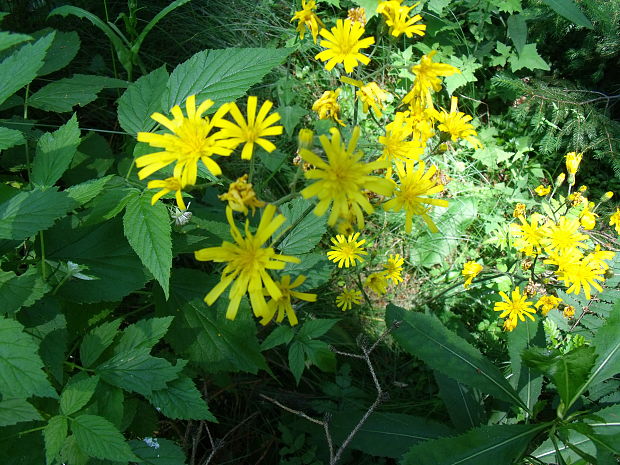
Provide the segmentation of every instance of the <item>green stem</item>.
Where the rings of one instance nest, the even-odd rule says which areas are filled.
[[[26,163],[27,167],[28,179],[29,185],[31,181],[31,166],[29,152],[29,144],[27,139],[24,146],[25,148]],[[24,105],[24,110],[23,115],[25,121],[28,117],[28,112],[29,90],[29,84],[25,88]]]
[[[279,246],[282,242],[301,222],[315,207],[314,205],[309,205],[306,209],[292,224],[287,230],[283,232],[281,236],[277,238],[277,240],[273,242],[271,247],[275,249]]]
[[[361,276],[358,272],[357,277],[357,283],[358,287],[362,293],[365,300],[370,309],[372,309],[373,305],[368,296],[361,280]]]
[[[41,272],[43,280],[46,281],[47,279],[47,268],[45,250],[44,234],[41,230],[39,234],[40,239],[41,255]]]
[[[26,434],[32,433],[33,432],[40,431],[46,428],[48,426],[46,425],[44,426],[38,427],[23,431],[19,432],[18,435],[20,437]]]

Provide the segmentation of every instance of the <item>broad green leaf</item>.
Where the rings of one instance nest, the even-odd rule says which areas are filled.
[[[523,454],[532,439],[541,431],[548,428],[549,424],[538,424],[534,425],[502,425],[486,426],[471,430],[463,435],[449,438],[428,441],[414,446],[402,457],[400,464],[405,465],[484,465],[511,464]]]
[[[4,398],[26,398],[33,396],[58,398],[57,394],[50,383],[42,369],[44,365],[37,352],[38,347],[33,338],[29,335],[23,332],[24,327],[17,321],[1,317],[0,322],[0,392]]]
[[[182,377],[169,383],[167,387],[163,389],[154,391],[147,397],[153,406],[159,411],[167,417],[172,419],[197,420],[205,420],[213,422],[218,422],[210,411],[205,401],[191,379],[186,377]]]
[[[171,315],[170,317],[145,319],[141,320],[136,323],[131,325],[124,329],[121,337],[118,343],[115,347],[115,353],[128,352],[134,349],[150,349],[162,339],[168,330],[173,318]]]
[[[453,56],[447,57],[446,62],[456,67],[462,72],[445,77],[444,80],[447,92],[451,95],[453,94],[455,90],[471,82],[475,82],[478,80],[474,73],[483,66],[478,62],[474,56],[464,55],[460,57]]]
[[[521,52],[516,56],[512,55],[509,59],[511,66],[511,71],[515,72],[524,68],[531,70],[541,69],[542,70],[549,71],[550,67],[538,53],[536,48],[536,44],[531,43],[523,46]]]
[[[427,4],[426,3],[425,8],[438,14],[438,15],[442,15],[443,14],[443,10],[450,4],[451,0],[429,0]]]
[[[48,422],[47,426],[44,428],[43,433],[45,445],[46,465],[51,465],[60,452],[68,433],[68,425],[67,418],[63,416],[53,416]]]
[[[80,142],[80,131],[75,113],[68,122],[53,133],[45,133],[38,139],[36,155],[33,162],[32,173],[32,182],[38,187],[45,189],[54,185],[69,166]]]
[[[11,272],[6,272],[0,271],[0,296],[2,296],[2,306],[0,313],[6,313],[11,314],[16,312],[23,307],[31,306],[50,290],[49,286],[42,278],[39,270],[35,267],[31,267],[22,274],[18,276]]]
[[[590,20],[584,15],[579,7],[574,0],[541,0],[557,13],[577,25],[591,29],[595,29],[594,28]]]
[[[150,117],[154,112],[161,111],[161,97],[165,90],[169,78],[170,77],[163,66],[140,78],[130,85],[120,98],[118,102],[118,117],[119,123],[124,130],[135,136],[138,132],[147,132],[152,130],[157,123]]]
[[[401,326],[392,333],[397,342],[410,353],[421,359],[432,368],[462,383],[479,389],[496,397],[524,407],[523,403],[516,392],[498,369],[475,348],[466,341],[449,330],[434,316],[408,311],[390,304],[387,309],[386,318],[389,325],[396,321],[402,321]]]
[[[81,204],[87,203],[88,202],[99,195],[104,189],[108,183],[113,178],[113,174],[99,179],[94,179],[72,186],[64,191],[68,194],[70,198]]]
[[[141,441],[136,440],[128,441],[133,451],[141,460],[143,465],[185,465],[186,461],[185,456],[181,448],[173,442],[167,439],[159,438],[145,438]]]
[[[82,413],[99,415],[109,420],[118,428],[123,432],[123,422],[125,411],[125,398],[124,391],[120,388],[111,385],[104,382],[99,382],[90,403],[83,411]]]
[[[520,14],[516,14],[509,17],[507,21],[507,31],[508,35],[514,43],[517,53],[520,53],[527,42],[527,38],[528,34],[527,25],[524,15]]]
[[[330,350],[329,346],[326,342],[319,340],[310,340],[302,342],[302,343],[306,357],[309,362],[325,372],[334,372],[336,369],[336,360],[334,352]]]
[[[62,391],[60,398],[60,411],[65,415],[71,415],[79,410],[89,402],[94,393],[100,378],[97,376],[90,376],[83,372],[72,377]]]
[[[5,31],[0,31],[0,51],[2,51],[26,41],[31,41],[32,37],[28,35],[22,34],[18,34]]]
[[[319,337],[323,335],[329,331],[340,319],[315,319],[313,320],[309,320],[304,323],[299,332],[297,337],[301,340],[306,339],[314,339]]]
[[[85,215],[83,219],[84,225],[92,225],[107,221],[120,213],[131,199],[140,195],[140,192],[136,189],[129,187],[124,179],[116,176],[106,184],[106,189],[89,204],[90,208]]]
[[[132,452],[129,446],[125,441],[123,436],[114,425],[104,418],[96,415],[81,415],[71,421],[71,429],[80,448],[89,455],[93,457],[115,461],[140,461]]]
[[[42,110],[57,112],[72,112],[75,106],[79,106],[83,107],[96,99],[99,92],[105,88],[123,88],[127,86],[127,82],[120,80],[102,76],[76,74],[69,78],[65,78],[54,81],[40,89],[30,97],[28,101],[29,105]]]
[[[275,328],[265,339],[262,343],[260,347],[262,351],[267,350],[282,344],[288,344],[294,337],[295,333],[290,326],[283,325]]]
[[[460,431],[465,431],[482,425],[485,415],[482,396],[480,392],[476,388],[471,388],[435,370],[434,374],[439,388],[439,395],[444,403],[454,426]]]
[[[333,267],[331,262],[327,258],[325,252],[312,252],[307,254],[303,254],[299,256],[301,263],[288,263],[285,268],[281,273],[290,275],[293,277],[303,274],[307,279],[296,290],[304,292],[316,289],[326,283],[330,278]]]
[[[87,367],[88,368],[94,364],[106,348],[110,346],[118,333],[118,329],[122,320],[118,319],[114,320],[114,321],[103,323],[92,330],[84,337],[80,346],[80,358],[82,366]]]
[[[24,399],[4,399],[0,401],[0,427],[12,425],[22,422],[37,420],[43,420],[43,418],[39,412],[28,402]]]
[[[60,459],[61,463],[65,464],[80,465],[86,465],[89,463],[90,459],[89,455],[78,445],[75,435],[72,434],[67,437],[62,446],[60,454]]]
[[[40,231],[48,229],[59,218],[77,206],[76,202],[63,192],[58,192],[54,189],[37,190],[20,192],[0,205],[0,239],[7,239],[24,240]]]
[[[74,31],[55,31],[54,39],[45,56],[43,66],[37,71],[37,76],[43,76],[59,70],[65,67],[74,59],[78,52],[80,47],[80,42],[79,35]],[[33,34],[34,38],[40,33],[48,32],[46,30]]]
[[[281,124],[283,125],[286,132],[289,136],[293,136],[295,128],[299,123],[302,117],[306,115],[309,112],[307,110],[297,105],[289,106],[280,107],[276,110],[281,117]]]
[[[304,345],[299,342],[293,342],[289,347],[288,358],[288,362],[289,368],[294,377],[298,385],[302,375],[305,368],[305,364]]]
[[[177,66],[170,76],[166,91],[162,97],[162,108],[167,113],[173,106],[182,104],[190,95],[195,95],[198,103],[210,98],[218,105],[235,100],[244,95],[251,86],[261,81],[264,76],[275,67],[282,63],[292,50],[288,49],[234,48],[219,50],[207,50],[199,52],[183,63]]]
[[[136,392],[145,396],[149,395],[154,391],[164,389],[169,382],[177,378],[183,364],[179,362],[174,366],[165,359],[154,357],[149,354],[150,349],[140,349],[117,354],[97,367],[96,372],[100,375],[101,379],[113,385],[132,392]]]
[[[4,103],[8,98],[20,89],[28,84],[37,76],[37,72],[43,64],[44,57],[54,38],[54,32],[31,44],[27,44],[22,47],[0,63],[0,104]]]
[[[279,241],[278,249],[285,255],[299,255],[310,251],[318,244],[326,230],[326,220],[324,216],[319,217],[313,214],[312,210],[316,205],[312,202],[305,199],[299,198],[280,206],[280,210],[287,220],[275,234],[276,242]]]
[[[0,127],[0,151],[19,145],[25,144],[25,139],[21,131],[11,129],[4,127]]]
[[[143,195],[131,199],[127,205],[123,219],[124,233],[129,243],[147,269],[151,272],[162,288],[167,299],[169,295],[170,272],[172,265],[172,250],[171,227],[168,212],[164,204],[159,202],[152,206],[150,196]]]
[[[113,152],[111,147],[106,138],[99,134],[92,131],[83,133],[81,141],[70,167],[63,175],[62,179],[66,185],[74,186],[89,181],[98,181],[109,173],[119,158]],[[119,177],[122,181],[123,185],[128,186],[129,181]],[[128,158],[123,155],[121,161],[123,162]]]

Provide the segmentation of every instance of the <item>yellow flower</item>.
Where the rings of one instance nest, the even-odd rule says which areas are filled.
[[[419,4],[416,4],[410,7],[406,6],[401,6],[392,13],[393,14],[386,15],[386,23],[390,28],[390,32],[393,36],[398,37],[404,33],[408,38],[412,38],[412,34],[416,34],[420,36],[424,36],[426,28],[426,25],[422,24],[415,24],[423,18],[418,14],[417,14],[412,17],[409,16],[409,12]]]
[[[252,213],[254,213],[256,207],[260,208],[264,206],[265,202],[258,200],[252,186],[252,184],[247,182],[248,177],[247,173],[230,184],[228,192],[218,196],[220,200],[228,201],[228,206],[234,211],[241,212],[246,216],[248,213],[248,207],[252,209]]]
[[[583,154],[581,153],[571,152],[566,155],[566,165],[567,171],[569,175],[573,175],[577,172],[582,159]]]
[[[280,120],[280,116],[277,112],[267,116],[273,105],[271,101],[267,100],[263,103],[257,114],[257,96],[249,96],[247,103],[247,122],[235,103],[230,104],[230,112],[236,123],[222,119],[214,124],[222,128],[223,135],[228,138],[233,149],[242,143],[244,144],[241,155],[242,160],[251,160],[254,148],[254,144],[257,144],[267,152],[271,152],[277,148],[272,142],[263,137],[281,135],[283,131],[283,126],[274,126],[275,123]]]
[[[494,306],[494,311],[502,312],[499,317],[502,318],[507,317],[507,319],[512,320],[507,330],[510,331],[516,327],[517,322],[517,318],[521,321],[525,321],[525,315],[532,320],[535,318],[531,315],[536,313],[536,309],[532,307],[532,302],[526,300],[527,296],[524,294],[522,295],[518,286],[515,290],[513,290],[510,297],[503,291],[498,292],[505,302],[496,302]]]
[[[432,195],[443,191],[444,186],[436,181],[433,177],[437,169],[433,164],[425,174],[425,163],[420,161],[416,170],[413,162],[400,163],[396,162],[398,178],[400,182],[394,194],[394,198],[387,201],[382,207],[386,210],[391,210],[396,211],[405,210],[406,214],[405,231],[410,234],[412,227],[412,219],[413,215],[420,215],[432,232],[438,232],[438,229],[428,214],[429,208],[424,204],[446,207],[449,205],[447,200],[422,197]]]
[[[376,9],[376,13],[382,14],[386,17],[390,17],[395,15],[397,11],[401,6],[402,0],[388,0],[386,1],[380,1]]]
[[[525,216],[526,212],[526,208],[525,204],[521,203],[517,203],[513,212],[513,216],[514,218],[518,218],[522,216]]]
[[[432,108],[432,101],[431,90],[437,92],[441,89],[441,81],[438,76],[449,76],[460,72],[457,68],[451,65],[442,63],[434,63],[432,60],[437,51],[433,50],[426,55],[422,56],[419,64],[415,65],[411,68],[411,72],[416,76],[411,90],[403,99],[403,103],[407,104],[416,99],[420,99],[426,101],[428,106]]]
[[[362,299],[362,295],[361,291],[352,289],[344,289],[336,298],[336,305],[341,308],[342,311],[345,311],[351,308],[353,304],[357,305],[361,303]]]
[[[561,267],[561,274],[557,277],[564,281],[564,285],[569,288],[565,292],[579,294],[582,288],[587,299],[591,299],[591,288],[593,287],[601,293],[603,289],[597,281],[604,281],[605,270],[599,267],[595,262],[582,259]]]
[[[390,254],[387,263],[382,265],[385,269],[384,272],[387,279],[391,280],[393,284],[397,284],[403,281],[403,279],[401,275],[402,271],[402,267],[404,263],[404,259],[398,254]]]
[[[303,149],[300,152],[302,159],[316,168],[305,172],[305,178],[316,181],[301,191],[303,198],[318,197],[319,201],[313,212],[318,216],[322,216],[331,207],[328,223],[331,227],[340,218],[347,219],[351,214],[355,217],[358,225],[362,228],[364,224],[363,211],[369,214],[373,212],[373,208],[363,191],[366,189],[384,196],[390,195],[394,189],[391,181],[370,175],[373,170],[387,167],[387,163],[382,161],[366,162],[362,160],[363,155],[362,151],[355,151],[360,132],[359,127],[355,127],[349,144],[345,147],[338,130],[331,129],[332,136],[331,141],[325,136],[321,136],[320,140],[327,157],[327,162],[323,160],[311,151]]]
[[[272,235],[285,221],[285,217],[281,215],[274,216],[277,207],[267,204],[255,233],[250,232],[248,220],[245,224],[245,238],[234,223],[232,209],[226,208],[226,214],[230,227],[230,233],[235,243],[224,241],[221,246],[202,249],[195,252],[195,258],[200,261],[212,261],[227,264],[222,272],[221,280],[207,295],[204,300],[208,305],[212,305],[228,286],[232,284],[229,295],[229,303],[225,318],[234,319],[243,296],[248,292],[254,314],[258,317],[264,318],[269,315],[269,310],[263,294],[263,286],[272,298],[277,300],[282,298],[282,293],[267,271],[283,269],[286,262],[299,263],[299,259],[295,257],[277,254],[272,247],[264,247],[265,243],[270,239]]]
[[[562,299],[552,295],[544,295],[536,302],[535,307],[541,310],[542,315],[545,316],[549,313],[550,310],[557,308],[562,301]]]
[[[367,255],[367,253],[364,249],[363,244],[367,241],[364,239],[357,241],[360,234],[358,231],[357,233],[349,235],[348,238],[343,235],[338,235],[334,238],[333,236],[331,240],[334,245],[331,246],[331,251],[327,252],[327,255],[330,260],[338,264],[339,268],[352,266],[356,266],[356,261],[357,259],[360,263],[365,261],[360,255]]]
[[[549,186],[546,187],[542,185],[540,185],[534,189],[536,193],[538,196],[543,197],[549,194],[551,190],[551,187]]]
[[[284,275],[279,282],[275,282],[281,293],[280,299],[272,298],[267,304],[268,313],[261,319],[261,324],[266,325],[273,317],[277,312],[276,322],[281,323],[286,315],[291,326],[295,326],[299,323],[291,303],[291,297],[310,302],[314,302],[318,299],[316,294],[300,292],[292,290],[300,286],[305,281],[306,277],[302,275],[298,276],[291,284],[291,277],[288,275]],[[268,290],[262,289],[265,296],[269,295]]]
[[[563,311],[563,316],[568,319],[573,317],[575,313],[575,308],[572,306],[566,306]]]
[[[610,216],[609,224],[610,226],[614,226],[617,233],[620,234],[620,208],[618,208],[615,213]]]
[[[503,327],[504,331],[508,331],[509,332],[515,329],[517,325],[518,319],[517,317],[510,317],[505,320],[504,319]]]
[[[517,250],[528,256],[535,256],[541,253],[543,244],[544,236],[541,226],[538,225],[540,215],[536,214],[531,216],[530,224],[524,216],[519,216],[520,225],[514,223],[510,225],[510,231],[511,235],[517,238],[514,245]]]
[[[411,128],[404,119],[404,114],[400,112],[395,115],[395,120],[385,126],[386,134],[378,138],[379,143],[383,145],[383,150],[382,154],[378,160],[395,161],[417,161],[424,151],[424,145],[417,140],[407,140],[412,136]],[[391,163],[387,175],[391,176]]]
[[[383,102],[388,99],[389,93],[380,88],[376,82],[371,82],[364,85],[362,81],[352,79],[346,76],[342,76],[340,79],[342,82],[347,83],[359,88],[359,90],[355,93],[363,105],[363,112],[368,113],[370,106],[373,110],[373,111],[377,117],[381,117],[382,113],[381,110],[385,108]]]
[[[385,294],[387,290],[388,282],[386,276],[384,272],[377,272],[369,275],[365,281],[364,285],[373,291],[377,294],[381,295]]]
[[[596,223],[596,217],[599,216],[592,211],[594,207],[594,203],[590,202],[582,211],[579,216],[579,220],[582,227],[586,230],[591,230],[595,227]]]
[[[364,28],[360,23],[339,19],[337,23],[336,27],[331,28],[331,32],[325,29],[321,29],[319,34],[327,40],[321,40],[320,45],[326,49],[315,56],[315,59],[326,61],[325,67],[328,72],[337,64],[343,62],[346,73],[351,73],[360,62],[367,65],[371,59],[358,51],[368,47],[376,42],[374,37],[369,37],[359,40],[364,32]]]
[[[584,261],[592,263],[597,267],[606,271],[610,267],[604,260],[612,260],[615,256],[615,252],[611,251],[605,251],[601,250],[600,245],[597,244],[593,252],[584,257]]]
[[[296,11],[290,22],[298,20],[298,24],[296,30],[299,34],[301,40],[304,38],[306,28],[312,33],[314,43],[316,43],[319,31],[319,27],[324,27],[323,22],[318,17],[314,11],[316,8],[316,0],[302,0],[302,10]]]
[[[221,139],[225,138],[221,131],[209,134],[220,121],[228,110],[228,105],[221,106],[210,119],[202,116],[214,103],[210,100],[204,100],[197,109],[195,103],[195,96],[189,96],[186,101],[187,118],[183,114],[181,108],[177,105],[172,108],[171,112],[174,117],[172,121],[160,113],[153,113],[150,117],[169,130],[172,133],[160,134],[144,132],[139,132],[137,136],[138,141],[147,143],[153,147],[163,148],[163,151],[148,154],[138,157],[135,161],[137,167],[142,168],[138,173],[139,179],[144,179],[155,172],[176,161],[173,176],[179,179],[183,187],[197,183],[197,164],[200,159],[213,175],[221,175],[221,170],[217,163],[210,158],[214,155],[228,156],[232,151],[228,142]]]
[[[312,110],[318,113],[319,119],[333,119],[341,125],[346,126],[339,118],[340,106],[337,100],[341,91],[340,87],[334,91],[325,91],[320,98],[315,101],[312,106]]]
[[[353,22],[355,22],[359,23],[363,26],[365,26],[367,21],[365,9],[361,7],[357,7],[359,8],[352,8],[348,10],[348,14],[347,18]]]
[[[175,196],[179,209],[186,210],[187,208],[183,200],[182,191],[183,185],[182,187],[181,182],[178,178],[170,177],[163,180],[153,180],[148,182],[147,187],[149,189],[161,189],[158,193],[154,194],[151,200],[151,205],[153,205],[164,195],[172,191],[176,191]]]
[[[467,288],[472,284],[472,280],[483,270],[483,266],[480,264],[473,261],[467,261],[463,267],[462,274],[466,279],[464,283],[464,287]]]
[[[581,223],[576,219],[572,219],[562,216],[557,224],[551,220],[542,228],[542,232],[545,237],[544,241],[547,245],[545,250],[549,253],[551,251],[556,251],[561,254],[566,253],[568,250],[576,248],[585,248],[586,246],[582,241],[588,239],[587,235],[578,232]]]
[[[474,129],[473,125],[468,122],[473,119],[471,115],[467,115],[457,110],[458,98],[454,96],[451,99],[451,106],[449,114],[444,108],[441,112],[434,111],[435,117],[440,124],[438,125],[438,129],[451,135],[451,140],[455,142],[461,139],[467,140],[472,144],[474,148],[481,148],[482,146],[481,142],[475,137],[477,133]]]

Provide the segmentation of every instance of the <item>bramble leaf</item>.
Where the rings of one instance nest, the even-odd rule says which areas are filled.
[[[115,461],[140,461],[132,452],[129,446],[125,441],[123,436],[114,425],[104,418],[96,415],[80,415],[71,421],[71,429],[79,446],[84,452],[93,457]]]

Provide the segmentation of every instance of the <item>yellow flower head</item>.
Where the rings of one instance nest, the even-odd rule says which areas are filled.
[[[314,44],[315,42],[316,44],[319,31],[319,27],[324,27],[323,22],[318,17],[314,11],[316,8],[316,0],[302,0],[302,10],[296,12],[290,21],[292,22],[298,19],[298,24],[296,30],[299,34],[300,37],[303,41],[306,29],[310,31],[313,37]]]
[[[472,120],[472,116],[471,116],[457,110],[458,98],[454,96],[451,99],[451,108],[449,113],[444,109],[440,112],[435,111],[435,117],[440,124],[438,125],[438,129],[449,134],[451,136],[451,140],[455,142],[461,139],[467,140],[472,144],[474,148],[478,148],[482,147],[481,142],[475,137],[477,133],[474,129],[473,125],[468,122]]]
[[[402,0],[388,0],[384,1],[380,1],[376,9],[376,13],[383,14],[386,18],[394,16],[398,10],[401,6]]]
[[[604,281],[605,270],[600,267],[595,261],[582,259],[583,260],[576,260],[566,263],[560,263],[559,269],[556,273],[559,279],[564,281],[564,285],[569,289],[565,292],[579,294],[582,288],[587,299],[591,299],[591,287],[595,288],[598,292],[602,292],[602,288],[597,281]]]
[[[386,167],[387,163],[382,161],[366,162],[362,160],[363,155],[362,151],[355,151],[360,132],[359,127],[355,127],[348,145],[345,145],[338,130],[331,129],[332,139],[321,135],[320,140],[327,157],[326,162],[311,151],[302,149],[299,156],[316,168],[305,172],[305,178],[315,181],[301,191],[303,198],[318,197],[319,201],[313,212],[318,216],[323,216],[331,206],[331,210],[328,220],[330,226],[334,225],[339,218],[347,218],[353,214],[360,228],[364,225],[363,211],[369,214],[373,212],[373,208],[363,190],[368,190],[387,197],[393,192],[393,185],[391,181],[370,175],[372,171]]]
[[[552,295],[544,295],[535,303],[535,307],[540,310],[542,315],[546,316],[552,309],[557,308],[562,301],[562,299]]]
[[[375,292],[376,294],[381,295],[385,294],[387,290],[388,282],[386,276],[384,272],[377,272],[369,275],[366,279],[364,283],[365,286]]]
[[[421,160],[416,168],[414,168],[414,162],[408,162],[404,163],[396,162],[397,172],[400,182],[394,194],[394,198],[387,201],[383,206],[385,210],[391,210],[396,211],[405,210],[406,214],[405,231],[410,234],[412,227],[412,219],[413,215],[420,215],[432,232],[438,232],[438,229],[428,214],[429,208],[425,205],[432,205],[444,207],[448,207],[448,201],[444,199],[438,199],[426,197],[443,191],[444,187],[433,178],[437,168],[433,165],[425,172],[425,163]]]
[[[518,318],[514,317],[510,317],[505,320],[504,319],[503,327],[504,331],[508,332],[513,331],[516,327],[518,322]]]
[[[575,308],[572,306],[565,306],[563,310],[563,316],[568,319],[573,317],[575,314]]]
[[[315,59],[326,61],[325,67],[327,71],[332,70],[337,63],[343,63],[346,73],[351,73],[360,62],[367,65],[371,59],[358,51],[364,49],[375,43],[374,37],[369,37],[359,40],[364,33],[364,28],[360,23],[347,20],[338,19],[336,27],[331,28],[331,33],[326,29],[321,29],[319,34],[326,39],[320,41],[320,46],[326,49],[315,56]]]
[[[200,261],[212,261],[227,264],[223,270],[221,280],[207,295],[204,300],[208,305],[212,305],[228,286],[232,284],[229,295],[229,303],[226,314],[227,319],[234,319],[243,296],[248,292],[254,314],[258,317],[265,318],[269,316],[269,310],[263,294],[263,286],[272,298],[278,300],[282,298],[282,292],[270,276],[267,270],[279,270],[284,268],[286,262],[299,263],[299,259],[295,257],[277,254],[273,248],[264,246],[274,233],[285,221],[285,217],[281,215],[275,216],[276,207],[272,205],[267,205],[255,233],[250,232],[248,220],[245,224],[245,238],[234,223],[232,209],[226,208],[226,214],[234,243],[224,241],[221,246],[202,249],[195,252],[195,258]]]
[[[614,226],[617,233],[620,234],[620,208],[618,208],[615,213],[610,216],[609,224],[610,226]]]
[[[366,25],[367,21],[365,9],[361,7],[357,7],[359,8],[352,8],[348,10],[348,14],[347,19],[348,19],[353,22],[356,22],[364,26]]]
[[[566,166],[568,174],[574,176],[578,169],[582,159],[583,155],[582,153],[571,152],[566,155]]]
[[[299,130],[298,137],[298,150],[303,149],[311,149],[313,145],[314,133],[312,130],[303,128]]]
[[[483,270],[483,266],[480,264],[473,261],[469,261],[464,264],[462,272],[463,277],[465,277],[464,287],[467,288],[472,284],[472,280]]]
[[[275,123],[280,120],[280,115],[277,113],[268,114],[274,104],[270,101],[266,100],[257,113],[257,96],[249,96],[247,103],[247,122],[235,103],[230,104],[230,112],[236,123],[223,119],[219,120],[216,125],[222,128],[222,134],[229,139],[230,144],[233,149],[239,145],[244,144],[241,155],[242,159],[247,160],[251,159],[254,148],[254,144],[257,144],[267,152],[271,152],[276,149],[276,145],[263,137],[280,135],[283,131],[283,127],[278,125],[274,126]]]
[[[384,15],[386,18],[386,23],[390,28],[390,32],[394,37],[398,37],[404,33],[408,38],[412,38],[412,34],[416,34],[420,36],[424,36],[426,28],[426,25],[422,24],[416,24],[423,19],[418,13],[412,17],[409,16],[410,11],[418,5],[418,3],[410,7],[406,6],[399,6],[399,8],[393,10],[391,14]]]
[[[594,203],[590,202],[582,211],[579,216],[579,220],[582,227],[586,230],[591,230],[595,227],[596,223],[596,217],[599,216],[592,211],[594,207]]]
[[[500,295],[504,301],[502,302],[496,302],[494,306],[494,311],[502,312],[499,317],[502,318],[507,317],[507,319],[514,320],[514,325],[511,324],[512,328],[507,330],[511,331],[516,326],[517,318],[521,321],[525,321],[525,315],[532,320],[535,318],[531,315],[536,313],[536,309],[532,307],[532,302],[526,300],[527,298],[526,294],[521,294],[519,286],[514,290],[513,290],[510,297],[504,292],[500,291]]]
[[[334,91],[325,91],[320,98],[315,101],[312,106],[312,110],[316,112],[320,119],[333,119],[341,125],[346,126],[339,118],[340,108],[338,101],[338,97],[341,92],[340,87]]]
[[[387,263],[383,264],[384,269],[385,268],[384,272],[387,279],[391,280],[393,284],[397,284],[403,281],[402,274],[402,267],[404,263],[404,259],[398,254],[390,254]]]
[[[186,210],[187,208],[183,200],[182,191],[183,186],[178,178],[170,177],[163,180],[153,180],[148,182],[147,187],[149,189],[161,189],[158,193],[154,194],[151,200],[151,205],[153,205],[163,196],[171,191],[175,191],[175,196],[179,209]]]
[[[403,103],[408,104],[413,100],[418,99],[426,101],[429,107],[432,107],[432,100],[431,91],[438,92],[441,88],[441,81],[438,76],[449,76],[460,72],[457,68],[451,65],[442,63],[434,63],[432,59],[436,53],[436,49],[421,57],[420,64],[415,65],[411,68],[411,72],[416,76],[411,90],[403,99]]]
[[[150,117],[170,131],[170,133],[160,134],[145,132],[139,132],[137,136],[138,141],[147,143],[153,147],[163,148],[163,151],[148,154],[138,157],[135,162],[138,168],[142,168],[138,173],[139,179],[143,179],[170,164],[176,162],[173,173],[174,177],[180,180],[183,187],[195,184],[197,177],[197,164],[200,159],[213,175],[221,175],[221,170],[218,164],[210,158],[214,155],[228,156],[231,152],[230,144],[225,138],[221,131],[210,134],[220,121],[228,110],[228,105],[224,105],[210,118],[201,116],[215,103],[207,99],[196,108],[195,96],[189,96],[186,101],[187,118],[177,104],[171,110],[173,121],[159,113],[154,113]]]
[[[367,255],[367,253],[364,249],[363,244],[367,241],[364,239],[357,241],[360,233],[358,232],[347,237],[340,235],[331,238],[333,245],[331,247],[332,250],[326,253],[330,261],[337,263],[339,268],[353,266],[357,265],[355,264],[357,259],[360,263],[365,261],[360,255]]]
[[[588,239],[588,236],[579,232],[580,223],[577,219],[573,219],[562,216],[557,224],[551,220],[542,228],[547,254],[550,251],[556,251],[561,254],[565,253],[571,249],[578,248],[584,248],[587,246],[582,241]]]
[[[534,190],[538,196],[543,197],[549,194],[551,190],[551,187],[549,186],[546,187],[541,184],[537,187]]]
[[[601,250],[600,245],[597,244],[594,250],[582,259],[587,262],[593,263],[595,267],[605,270],[605,271],[609,269],[609,265],[604,260],[612,260],[615,256],[615,252],[611,251],[605,251]]]
[[[275,282],[281,293],[280,299],[272,298],[267,304],[268,312],[260,322],[265,326],[276,314],[276,322],[281,323],[286,315],[291,326],[298,325],[298,320],[292,307],[291,300],[292,297],[309,302],[314,302],[318,299],[316,294],[300,292],[292,290],[302,285],[306,278],[302,275],[298,276],[291,284],[291,277],[285,274],[280,281]],[[262,290],[265,296],[270,295],[266,288]]]
[[[362,295],[361,291],[353,289],[344,289],[336,298],[336,305],[341,308],[342,311],[345,311],[351,308],[353,304],[358,305],[362,302]]]
[[[411,127],[405,119],[404,113],[398,112],[395,117],[394,121],[386,125],[384,136],[379,136],[378,141],[383,146],[383,150],[379,160],[394,161],[417,161],[424,151],[424,145],[418,140],[410,140],[412,133]],[[391,162],[387,175],[391,176]]]
[[[363,112],[368,113],[370,107],[378,118],[382,116],[382,111],[384,108],[384,101],[388,99],[389,93],[380,88],[376,82],[372,82],[365,84],[361,81],[352,79],[346,76],[342,76],[340,79],[342,82],[350,84],[358,88],[356,94],[363,105]]]
[[[221,201],[228,201],[228,206],[234,211],[241,212],[246,216],[248,213],[248,207],[252,209],[252,213],[254,213],[256,207],[260,208],[264,206],[265,202],[258,200],[252,186],[252,184],[247,182],[248,177],[247,173],[230,184],[228,192],[218,196]]]
[[[518,218],[522,216],[525,216],[526,212],[526,208],[525,204],[521,203],[517,203],[513,212],[513,216],[514,218]]]
[[[530,217],[530,224],[524,216],[519,216],[520,225],[513,223],[510,226],[510,234],[517,238],[514,245],[517,250],[528,256],[535,256],[541,253],[543,245],[544,237],[542,227],[538,224],[540,216],[541,215],[535,214]]]

